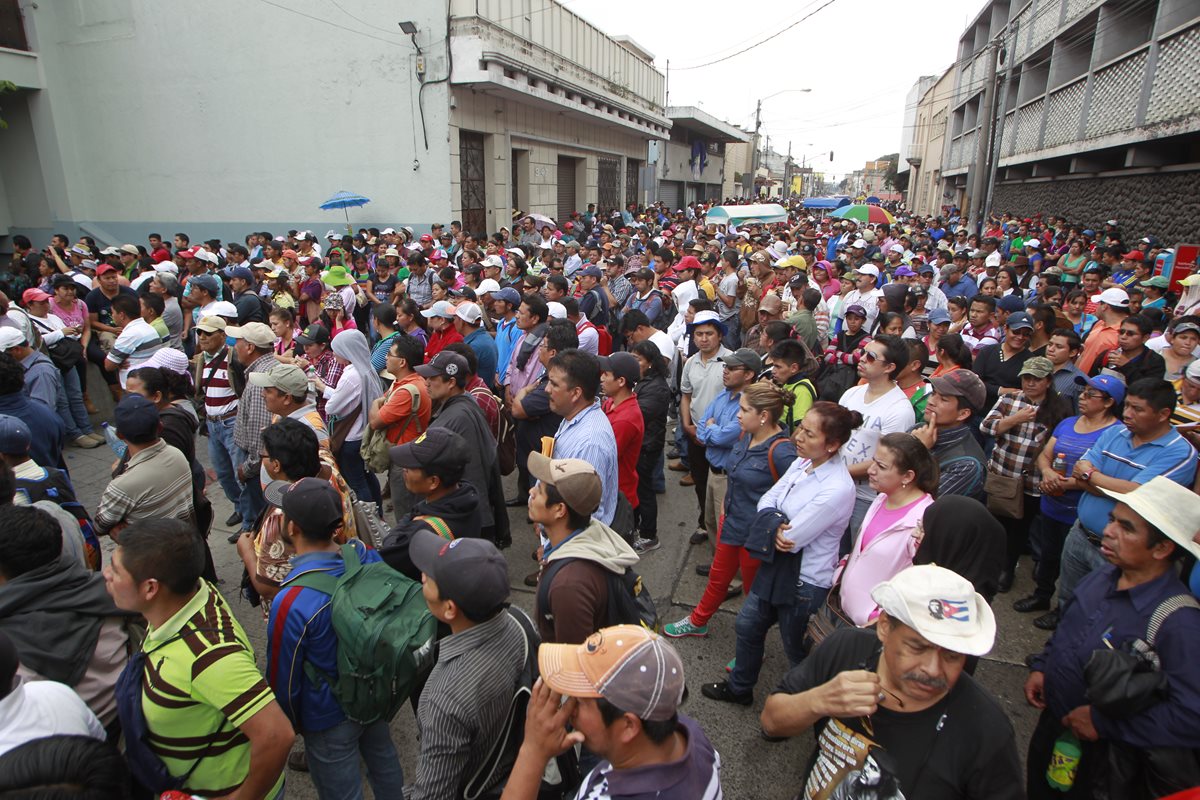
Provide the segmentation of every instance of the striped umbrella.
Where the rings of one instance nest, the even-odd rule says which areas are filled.
[[[867,223],[878,223],[895,224],[895,217],[880,206],[863,204],[854,204],[841,207],[831,213],[833,217]]]

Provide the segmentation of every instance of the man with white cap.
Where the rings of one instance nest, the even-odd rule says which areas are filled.
[[[452,324],[475,354],[478,362],[476,373],[492,392],[496,390],[495,377],[497,366],[497,347],[494,339],[483,327],[483,314],[479,305],[473,302],[465,302],[454,308],[455,317]]]
[[[1108,564],[1095,570],[1076,586],[1073,597],[1066,600],[1058,627],[1043,651],[1031,660],[1031,672],[1024,688],[1028,703],[1043,711],[1028,746],[1028,797],[1093,797],[1093,785],[1108,780],[1103,742],[1136,752],[1169,747],[1193,751],[1200,746],[1200,676],[1195,669],[1200,660],[1200,607],[1179,578],[1176,563],[1187,554],[1200,558],[1200,496],[1161,475],[1127,493],[1104,490],[1114,501],[1099,549]],[[1156,670],[1166,684],[1160,699],[1144,707],[1125,701],[1113,707],[1089,680],[1096,651],[1111,650],[1129,652],[1138,640],[1150,646],[1158,661]],[[1079,742],[1079,764],[1073,787],[1064,795],[1047,784],[1047,772],[1058,737],[1069,730]],[[1162,786],[1166,793],[1191,787],[1196,780],[1180,773],[1161,776],[1180,782],[1177,786]],[[1133,796],[1114,789],[1112,797]]]
[[[871,264],[866,264],[854,269],[854,281],[855,287],[845,296],[842,308],[852,305],[860,305],[868,313],[864,328],[869,331],[873,330],[874,325],[879,313],[879,300],[883,295],[882,291],[875,286],[880,273],[877,267]]]
[[[765,735],[794,737],[814,727],[818,748],[809,770],[803,797],[855,797],[868,795],[838,793],[861,785],[893,787],[887,796],[938,800],[954,798],[1022,798],[1021,769],[1012,726],[1001,705],[964,670],[968,657],[986,655],[993,646],[997,626],[991,608],[967,579],[937,565],[911,566],[874,588],[871,595],[882,611],[874,629],[843,628],[832,633],[798,666],[788,672],[760,715]]]
[[[723,796],[720,781],[720,757],[697,722],[677,712],[685,691],[683,663],[676,651],[666,640],[640,626],[622,625],[600,629],[581,644],[542,644],[537,654],[541,678],[534,686],[525,730],[526,735],[501,800],[535,799],[546,763],[578,742],[603,759],[584,779],[576,798],[654,797],[663,800],[718,800]]]
[[[1084,345],[1076,364],[1081,371],[1090,375],[1095,364],[1103,362],[1106,355],[1118,346],[1121,323],[1130,315],[1130,301],[1128,293],[1124,289],[1115,287],[1106,289],[1090,298],[1096,305],[1097,320],[1088,332]]]

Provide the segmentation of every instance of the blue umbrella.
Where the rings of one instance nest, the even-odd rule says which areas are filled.
[[[343,209],[346,215],[347,225],[348,232],[350,227],[347,208],[351,207],[360,207],[370,202],[370,198],[354,193],[342,190],[337,192],[327,200],[320,204],[319,208],[323,210]]]

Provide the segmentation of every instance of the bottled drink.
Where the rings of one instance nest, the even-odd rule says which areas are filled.
[[[1064,453],[1056,453],[1052,462],[1052,469],[1060,474],[1066,474],[1066,458]]]
[[[105,439],[112,450],[119,458],[123,458],[127,450],[127,446],[125,442],[118,437],[114,428],[107,422],[102,422],[101,425],[103,429]]]
[[[1047,783],[1054,789],[1063,792],[1070,791],[1075,781],[1081,755],[1081,749],[1079,740],[1071,731],[1067,730],[1060,735],[1055,743],[1046,774]]]

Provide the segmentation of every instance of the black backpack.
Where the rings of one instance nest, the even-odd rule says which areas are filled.
[[[606,583],[608,598],[606,612],[607,627],[622,624],[640,625],[655,632],[659,626],[659,618],[654,601],[639,574],[629,566],[620,576],[605,568]],[[549,589],[557,573],[563,566],[579,559],[563,558],[548,563],[544,568],[538,584],[537,607],[547,610]]]

